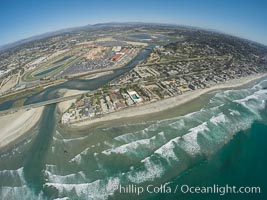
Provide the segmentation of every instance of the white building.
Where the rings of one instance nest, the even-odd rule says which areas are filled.
[[[62,115],[62,119],[61,120],[62,124],[66,124],[69,123],[71,115],[71,114],[67,112]]]
[[[116,46],[112,48],[112,51],[116,52],[120,52],[122,48],[121,46]]]

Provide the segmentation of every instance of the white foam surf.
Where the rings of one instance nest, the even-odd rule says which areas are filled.
[[[216,125],[223,123],[227,122],[226,121],[226,117],[223,113],[219,113],[219,115],[215,116],[214,116],[210,119],[210,123],[211,122]]]
[[[166,169],[164,169],[166,168],[158,163],[154,163],[149,157],[143,160],[142,161],[144,168],[145,169],[135,169],[137,170],[132,169],[131,171],[127,173],[127,178],[130,182],[138,184],[142,183],[146,181],[152,181],[156,179],[156,178],[160,178],[164,173]]]
[[[106,199],[111,195],[113,195],[115,190],[117,190],[120,183],[120,179],[117,177],[112,177],[105,180],[97,180],[93,182],[89,183],[73,184],[50,183],[46,183],[45,186],[52,187],[50,186],[55,187],[58,191],[60,198],[63,198],[74,195],[81,199]]]
[[[137,149],[141,146],[145,146],[150,145],[151,141],[151,140],[155,140],[155,136],[152,137],[148,139],[145,139],[139,140],[126,144],[125,144],[121,146],[117,146],[119,147],[108,149],[101,152],[106,155],[111,155],[112,153],[119,154],[124,154],[128,152],[136,152]]]
[[[23,167],[20,168],[15,170],[4,170],[0,171],[0,179],[5,179],[5,180],[7,179],[12,181],[13,179],[13,182],[18,184],[19,183],[20,185],[24,185],[26,183],[24,178],[23,171]]]
[[[81,181],[82,182],[88,181],[84,173],[85,172],[80,171],[76,173],[66,175],[62,176],[63,175],[58,175],[54,174],[47,170],[45,170],[45,172],[47,179],[48,182],[57,183],[67,183],[65,184],[69,183],[73,183],[77,182],[77,180]]]
[[[192,156],[195,156],[201,152],[201,149],[199,145],[197,139],[199,131],[200,132],[208,131],[209,130],[207,126],[207,122],[205,122],[195,127],[190,129],[188,134],[183,135],[178,141],[177,144],[188,154]]]

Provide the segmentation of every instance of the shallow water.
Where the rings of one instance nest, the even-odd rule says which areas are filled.
[[[266,80],[250,88],[217,92],[201,108],[182,116],[178,115],[159,120],[128,123],[124,125],[109,125],[104,128],[102,127],[79,130],[65,130],[57,126],[55,109],[52,105],[46,108],[39,129],[33,130],[33,137],[2,155],[0,159],[0,199],[17,199],[22,196],[31,199],[51,199],[68,197],[68,199],[194,199],[266,199],[266,174],[265,169],[267,165],[265,153],[267,140],[266,133],[267,112],[265,103],[267,99]],[[195,185],[227,184],[231,185],[260,186],[263,193],[259,195],[247,195],[223,196],[215,195],[149,194],[145,192],[138,196],[134,194],[121,194],[118,190],[119,185],[125,186],[132,184],[145,187],[150,184],[158,185],[167,183],[172,186],[184,184]]]

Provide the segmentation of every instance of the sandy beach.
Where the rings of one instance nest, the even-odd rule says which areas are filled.
[[[1,116],[0,117],[0,139],[1,137],[0,144],[0,148],[2,148],[6,146],[20,137],[36,125],[36,124],[40,119],[42,115],[44,107],[40,107],[38,108],[32,108],[28,110],[21,110],[14,113]]]
[[[265,74],[254,75],[238,79],[231,80],[222,84],[218,84],[208,88],[195,90],[176,96],[165,99],[159,101],[138,106],[134,107],[127,108],[123,110],[107,114],[100,118],[88,119],[81,121],[76,122],[69,125],[72,127],[79,127],[89,125],[96,123],[124,118],[128,118],[160,112],[171,108],[179,106],[195,99],[204,94],[214,91],[224,89],[228,89],[240,87],[267,76],[266,72]]]
[[[76,99],[72,99],[70,100],[61,102],[57,104],[58,109],[60,113],[62,113],[66,111],[71,105],[73,103],[77,100]],[[58,91],[61,93],[63,93],[63,97],[66,97],[80,94],[87,93],[87,91],[76,90],[62,89]]]
[[[93,74],[86,76],[79,78],[83,80],[88,80],[98,78],[102,76],[103,76],[114,73],[113,71],[105,71],[107,72],[102,72],[94,74]]]

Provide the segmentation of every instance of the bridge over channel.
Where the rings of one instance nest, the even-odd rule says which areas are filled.
[[[48,105],[57,103],[66,101],[74,99],[76,99],[82,95],[83,94],[76,94],[78,95],[73,95],[65,97],[62,97],[50,100],[40,102],[27,105],[19,107],[13,108],[6,110],[0,111],[0,116],[3,115],[12,113],[16,112],[20,110],[31,109],[31,108],[35,108]],[[86,93],[88,93],[87,91]]]

